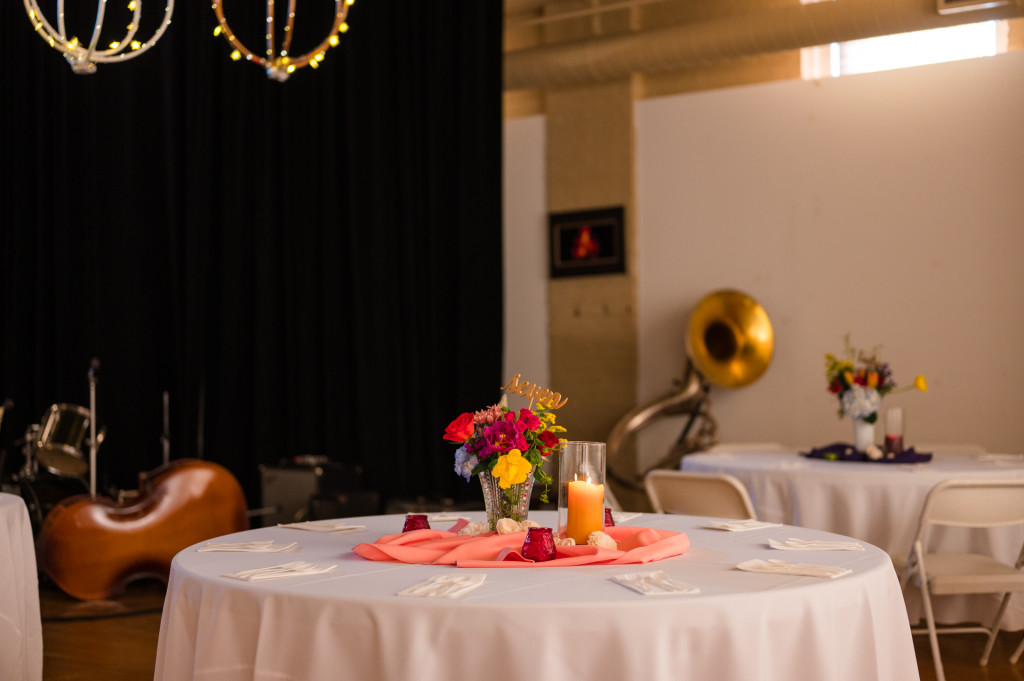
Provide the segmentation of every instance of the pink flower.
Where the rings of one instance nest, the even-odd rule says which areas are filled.
[[[541,428],[541,421],[532,411],[527,408],[523,408],[519,410],[518,423],[521,430],[535,430]]]
[[[491,425],[500,419],[503,413],[503,408],[501,404],[495,404],[485,409],[476,411],[473,415],[474,423],[478,425]]]
[[[500,452],[507,452],[513,449],[528,450],[528,444],[514,422],[508,420],[502,420],[484,428],[484,439],[491,449]]]

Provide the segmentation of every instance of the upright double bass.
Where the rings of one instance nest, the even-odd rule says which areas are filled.
[[[173,556],[188,546],[215,537],[248,529],[245,497],[238,481],[228,470],[217,464],[197,459],[177,459],[140,475],[137,494],[125,504],[103,496],[79,495],[62,500],[47,514],[37,539],[37,557],[40,568],[66,593],[81,600],[105,599],[122,593],[127,583],[139,578],[152,577],[167,581]]]

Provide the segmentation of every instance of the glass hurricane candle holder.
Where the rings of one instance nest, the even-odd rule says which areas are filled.
[[[405,532],[422,529],[431,529],[426,514],[407,514],[402,532]]]
[[[604,529],[604,495],[606,444],[602,442],[567,441],[561,443],[559,454],[559,499],[558,504],[559,522],[558,531],[560,536],[574,539],[577,545],[585,545],[591,533]]]
[[[522,555],[527,558],[537,562],[541,562],[551,560],[556,557],[556,551],[553,538],[552,529],[545,527],[529,527],[522,549]]]
[[[890,458],[894,457],[902,453],[904,448],[903,435],[903,412],[901,407],[894,407],[887,410],[884,443],[884,452]]]

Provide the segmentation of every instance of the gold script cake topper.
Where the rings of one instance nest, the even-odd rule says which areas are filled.
[[[502,389],[514,394],[530,398],[529,409],[533,408],[534,400],[536,400],[539,408],[559,409],[566,404],[568,398],[563,398],[560,392],[555,392],[531,382],[525,381],[520,382],[521,374],[516,373],[513,377]]]

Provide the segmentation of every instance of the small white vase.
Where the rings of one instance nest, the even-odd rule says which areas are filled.
[[[854,448],[859,452],[865,452],[868,447],[875,444],[875,424],[858,418],[852,418],[853,424],[853,438]]]

